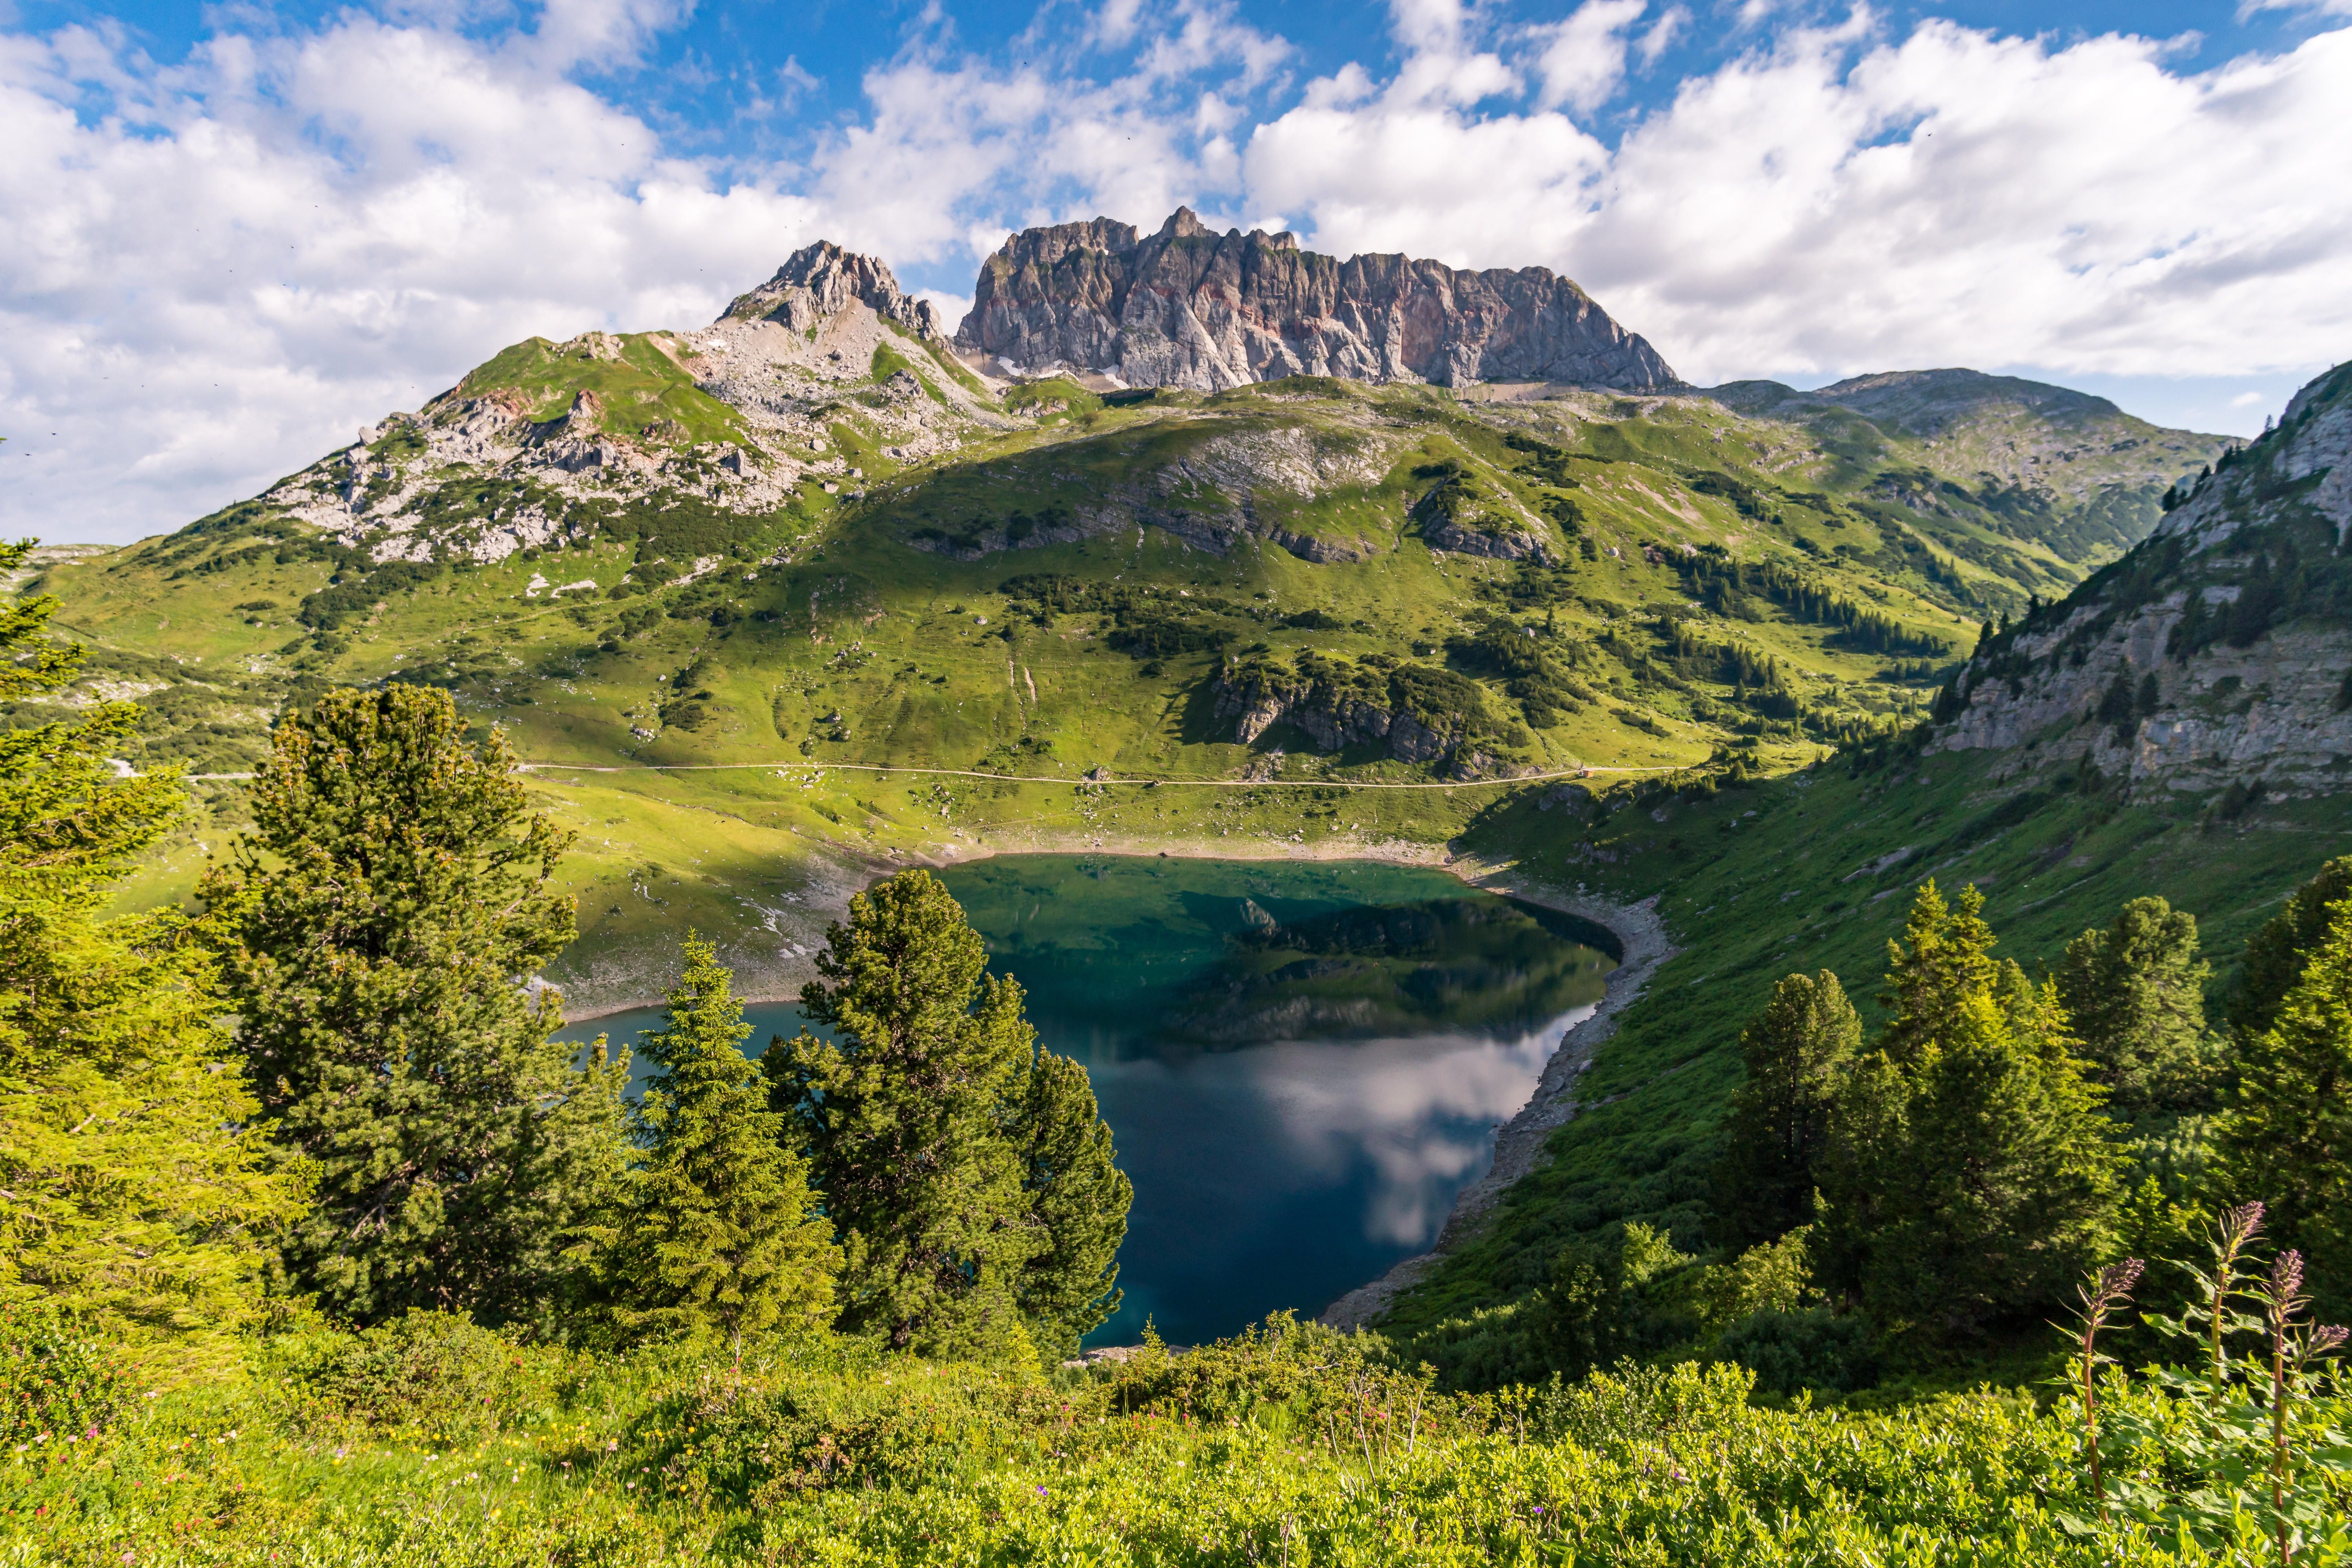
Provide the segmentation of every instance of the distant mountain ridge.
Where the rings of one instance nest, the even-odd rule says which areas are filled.
[[[1108,218],[1023,230],[984,262],[955,342],[966,353],[990,356],[1013,374],[1041,374],[1057,368],[1099,373],[1130,385],[1214,391],[1294,375],[1335,376],[1371,383],[1547,382],[1642,393],[1678,388],[1680,380],[1649,343],[1618,325],[1580,286],[1544,268],[1462,270],[1399,255],[1360,255],[1345,259],[1301,250],[1293,234],[1209,230],[1189,208],[1180,207],[1153,236]]]

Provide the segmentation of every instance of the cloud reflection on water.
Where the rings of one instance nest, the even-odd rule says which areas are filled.
[[[1204,1183],[1249,1187],[1263,1198],[1355,1185],[1360,1190],[1362,1239],[1385,1247],[1424,1247],[1434,1239],[1456,1190],[1481,1172],[1491,1152],[1494,1127],[1524,1106],[1561,1033],[1592,1011],[1588,1004],[1516,1037],[1453,1034],[1337,1042],[1286,1041],[1175,1061],[1098,1061],[1089,1068],[1115,1123],[1150,1122],[1178,1105],[1191,1104],[1203,1127],[1219,1123],[1234,1133],[1213,1165],[1187,1161],[1189,1184],[1196,1193]]]

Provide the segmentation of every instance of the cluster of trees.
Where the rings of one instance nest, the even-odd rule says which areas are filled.
[[[2322,1310],[2352,1307],[2352,1115],[2342,1103],[2352,1069],[2352,858],[2332,863],[2252,940],[2221,1028],[2209,1026],[2196,921],[2157,897],[2133,900],[2106,928],[2084,931],[2040,984],[1994,953],[1975,889],[1950,901],[1930,882],[1917,892],[1903,939],[1890,944],[1882,1025],[1869,1037],[1835,973],[1786,977],[1741,1037],[1748,1075],[1727,1116],[1717,1206],[1725,1250],[1750,1269],[1799,1246],[1809,1284],[1837,1309],[1856,1309],[1885,1342],[1933,1352],[1982,1342],[1987,1334],[2042,1321],[2088,1268],[2129,1251],[2161,1253],[2235,1203],[2267,1201],[2271,1238],[2303,1254]]]
[[[1717,613],[1735,618],[1759,619],[1753,600],[1764,599],[1801,622],[1839,627],[1839,640],[1854,648],[1891,655],[1945,656],[1953,651],[1946,639],[1913,630],[1891,617],[1865,606],[1804,574],[1767,561],[1734,561],[1715,546],[1680,562],[1679,568],[1689,590]]]
[[[982,945],[942,886],[921,871],[900,875],[854,900],[802,1001],[816,1027],[747,1058],[742,1009],[710,944],[691,939],[665,1026],[646,1040],[646,1090],[632,1104],[628,1055],[556,1041],[561,997],[529,982],[575,934],[572,901],[551,884],[569,836],[530,807],[501,736],[476,744],[446,691],[396,685],[334,693],[282,723],[249,798],[254,826],[201,882],[201,910],[107,918],[102,907],[133,855],[169,830],[183,805],[171,776],[118,778],[105,758],[137,710],[101,703],[69,721],[0,734],[0,1300],[36,1300],[79,1315],[109,1337],[202,1357],[287,1297],[364,1325],[431,1307],[550,1337],[604,1342],[831,1323],[922,1352],[1026,1360],[1064,1353],[1118,1306],[1116,1256],[1131,1195],[1082,1068],[1037,1047],[1016,983],[987,976]],[[70,680],[79,651],[47,641],[47,601],[0,611],[0,696]]]

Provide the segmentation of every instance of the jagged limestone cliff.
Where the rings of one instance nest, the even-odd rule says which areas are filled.
[[[2352,514],[2352,368],[2341,365],[2299,391],[2277,426],[2179,491],[2157,532],[2063,600],[1991,634],[1939,700],[1937,750],[2011,752],[2013,773],[2050,773],[2086,763],[2104,776],[2127,775],[2134,789],[2223,794],[2232,810],[2257,795],[2332,793],[2352,787],[2352,563],[2344,553]]]
[[[1541,268],[1470,271],[1397,255],[1360,255],[1346,260],[1300,250],[1293,235],[1210,231],[1189,209],[1180,208],[1154,236],[1108,219],[1022,231],[984,264],[957,346],[1023,374],[1064,368],[1103,373],[1129,386],[1177,386],[1210,392],[1292,375],[1328,375],[1377,383],[1543,382],[1652,392],[1678,384],[1674,373],[1644,340],[1622,329],[1579,286]]]

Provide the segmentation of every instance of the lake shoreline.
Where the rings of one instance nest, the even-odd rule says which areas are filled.
[[[898,855],[886,859],[863,852],[872,877],[814,910],[828,920],[845,918],[849,895],[903,869],[940,869],[1011,855],[1102,855],[1138,858],[1171,858],[1250,861],[1353,860],[1425,867],[1445,871],[1470,885],[1502,892],[1475,879],[1496,869],[1438,845],[1394,837],[1368,841],[1338,835],[1311,844],[1261,838],[1236,841],[1139,837],[1090,833],[999,839]],[[756,978],[738,967],[739,999],[747,1005],[798,1003],[800,987],[816,977],[813,953],[798,959],[782,959]],[[618,1000],[600,999],[593,1008],[565,1014],[566,1024],[583,1024],[664,1005],[662,994]],[[1582,914],[1546,895],[1514,894],[1566,912]],[[1618,928],[1610,921],[1587,914],[1614,934]]]
[[[1677,952],[1658,911],[1657,896],[1629,904],[1525,876],[1510,861],[1491,861],[1444,844],[1398,838],[1366,840],[1339,834],[1312,843],[1264,839],[1235,841],[1088,834],[1039,836],[976,842],[905,857],[887,868],[877,867],[875,881],[907,868],[944,868],[1011,855],[1044,854],[1261,861],[1360,861],[1423,867],[1444,871],[1467,886],[1579,917],[1607,930],[1620,943],[1619,962],[1592,1013],[1563,1032],[1526,1105],[1498,1130],[1488,1170],[1459,1192],[1431,1251],[1409,1258],[1327,1306],[1318,1320],[1341,1329],[1364,1327],[1380,1316],[1397,1295],[1474,1237],[1507,1189],[1541,1164],[1549,1134],[1577,1113],[1576,1084],[1598,1048],[1614,1033],[1620,1014],[1641,994],[1659,966]],[[813,955],[782,973],[741,997],[747,1005],[797,1003],[799,984],[815,977]],[[583,1023],[662,1005],[655,998],[604,1006],[571,1020]],[[846,895],[839,909],[826,911],[836,918],[846,911]]]

